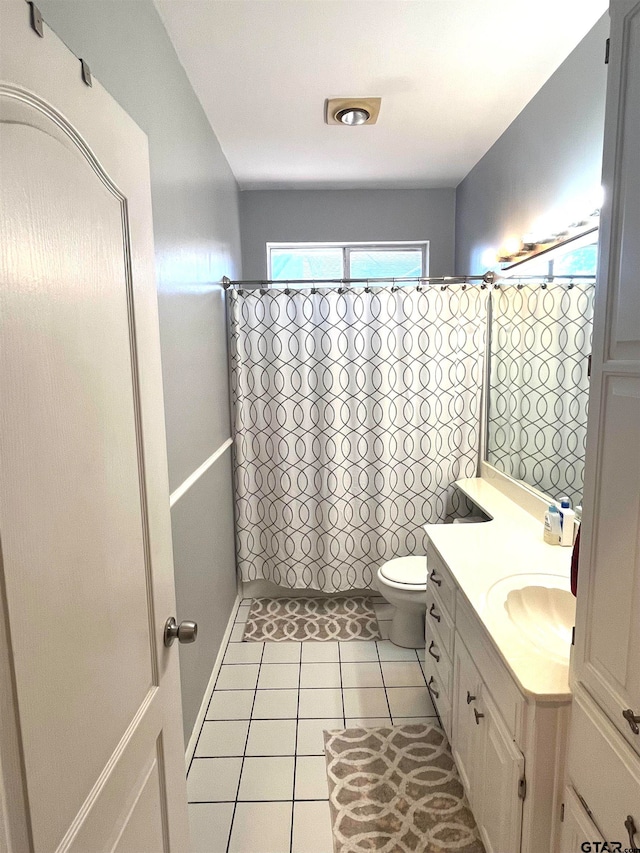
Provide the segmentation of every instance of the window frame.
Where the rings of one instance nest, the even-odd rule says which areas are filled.
[[[272,250],[337,249],[342,249],[342,278],[347,280],[351,279],[351,251],[366,249],[376,251],[390,251],[408,249],[421,251],[421,277],[429,276],[430,246],[430,241],[412,241],[360,242],[351,242],[347,243],[339,242],[266,242],[267,279],[273,282],[272,273]],[[386,278],[382,277],[378,279],[372,278],[367,280],[391,281],[392,277]],[[274,281],[287,282],[286,278]]]

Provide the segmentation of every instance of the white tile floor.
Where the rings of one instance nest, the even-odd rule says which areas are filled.
[[[420,663],[421,652],[397,647],[388,641],[241,643],[250,601],[241,603],[189,770],[188,787],[192,853],[329,853],[333,850],[324,752],[323,731],[351,726],[379,726],[422,721],[436,717]],[[381,600],[375,604],[383,637],[387,638],[391,609]]]

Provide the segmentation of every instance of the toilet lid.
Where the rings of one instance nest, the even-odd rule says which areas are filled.
[[[426,585],[427,579],[427,569],[426,556],[411,556],[409,557],[395,558],[383,564],[380,569],[382,576],[391,581],[404,584],[417,586],[422,585]]]

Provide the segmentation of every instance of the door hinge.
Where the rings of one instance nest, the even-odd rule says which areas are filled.
[[[29,2],[30,10],[30,20],[32,29],[36,32],[39,37],[44,38],[44,33],[43,20],[41,12],[37,7],[34,2]]]
[[[572,636],[571,645],[574,646],[575,646],[575,626],[573,626],[572,629]]]
[[[563,822],[564,822],[565,810],[565,804],[563,803],[561,804],[560,817],[560,821]]]
[[[518,796],[521,800],[525,800],[526,796],[527,788],[527,783],[524,775],[518,780]]]
[[[591,377],[592,365],[592,356],[590,353],[587,359],[587,377],[589,378]]]
[[[605,64],[609,64],[610,48],[610,38],[606,38],[605,49],[605,61],[604,59]]]

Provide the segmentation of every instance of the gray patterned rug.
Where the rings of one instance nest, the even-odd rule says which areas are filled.
[[[460,780],[444,731],[438,725],[416,724],[371,729],[357,728],[324,733],[335,853],[362,853],[367,850],[381,853],[484,853],[484,848]]]
[[[382,638],[371,599],[363,596],[346,598],[304,598],[278,599],[258,598],[253,600],[247,620],[243,641],[255,642],[276,641],[324,641],[373,640]]]

